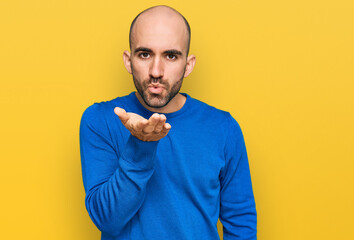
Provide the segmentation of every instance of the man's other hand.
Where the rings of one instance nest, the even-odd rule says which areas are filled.
[[[127,113],[123,108],[116,107],[114,110],[115,114],[119,117],[124,126],[129,130],[132,135],[139,139],[143,141],[157,141],[161,139],[166,136],[171,128],[171,125],[168,123],[166,123],[166,116],[162,114],[154,113],[148,120],[137,114],[129,112]]]

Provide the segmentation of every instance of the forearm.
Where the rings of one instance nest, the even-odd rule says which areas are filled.
[[[154,162],[155,154],[158,142],[143,142],[132,136],[130,136],[125,148],[118,161],[118,167],[113,174],[106,180],[95,185],[88,190],[85,201],[88,212],[95,225],[104,233],[114,236],[118,235],[130,219],[134,216],[141,206],[145,196],[146,186],[154,171]],[[90,173],[93,178],[95,173]]]
[[[236,203],[234,202],[223,202],[222,205],[223,212],[222,215],[223,221],[222,219],[223,227],[223,240],[257,240],[257,215],[256,211],[255,204],[253,197],[251,197],[247,200],[243,200],[243,202]]]

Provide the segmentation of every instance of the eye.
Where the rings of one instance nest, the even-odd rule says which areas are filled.
[[[177,56],[173,54],[168,54],[167,57],[169,60],[173,60],[177,59]]]
[[[143,52],[144,53],[140,53],[139,56],[140,57],[144,59],[149,57],[151,55],[149,53]]]

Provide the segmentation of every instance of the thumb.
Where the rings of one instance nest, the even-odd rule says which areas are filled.
[[[129,120],[129,116],[123,108],[115,107],[114,111],[115,113],[120,119],[125,126],[125,123]]]

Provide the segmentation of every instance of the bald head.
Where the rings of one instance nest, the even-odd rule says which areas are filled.
[[[131,23],[129,35],[129,45],[131,50],[134,43],[136,43],[136,39],[137,33],[136,35],[137,28],[142,28],[146,26],[146,24],[152,26],[150,25],[164,24],[171,28],[175,29],[177,33],[178,32],[184,35],[186,46],[186,56],[188,55],[190,46],[191,33],[190,26],[188,22],[183,15],[176,10],[167,6],[161,5],[159,6],[155,6],[147,9],[138,14]]]

